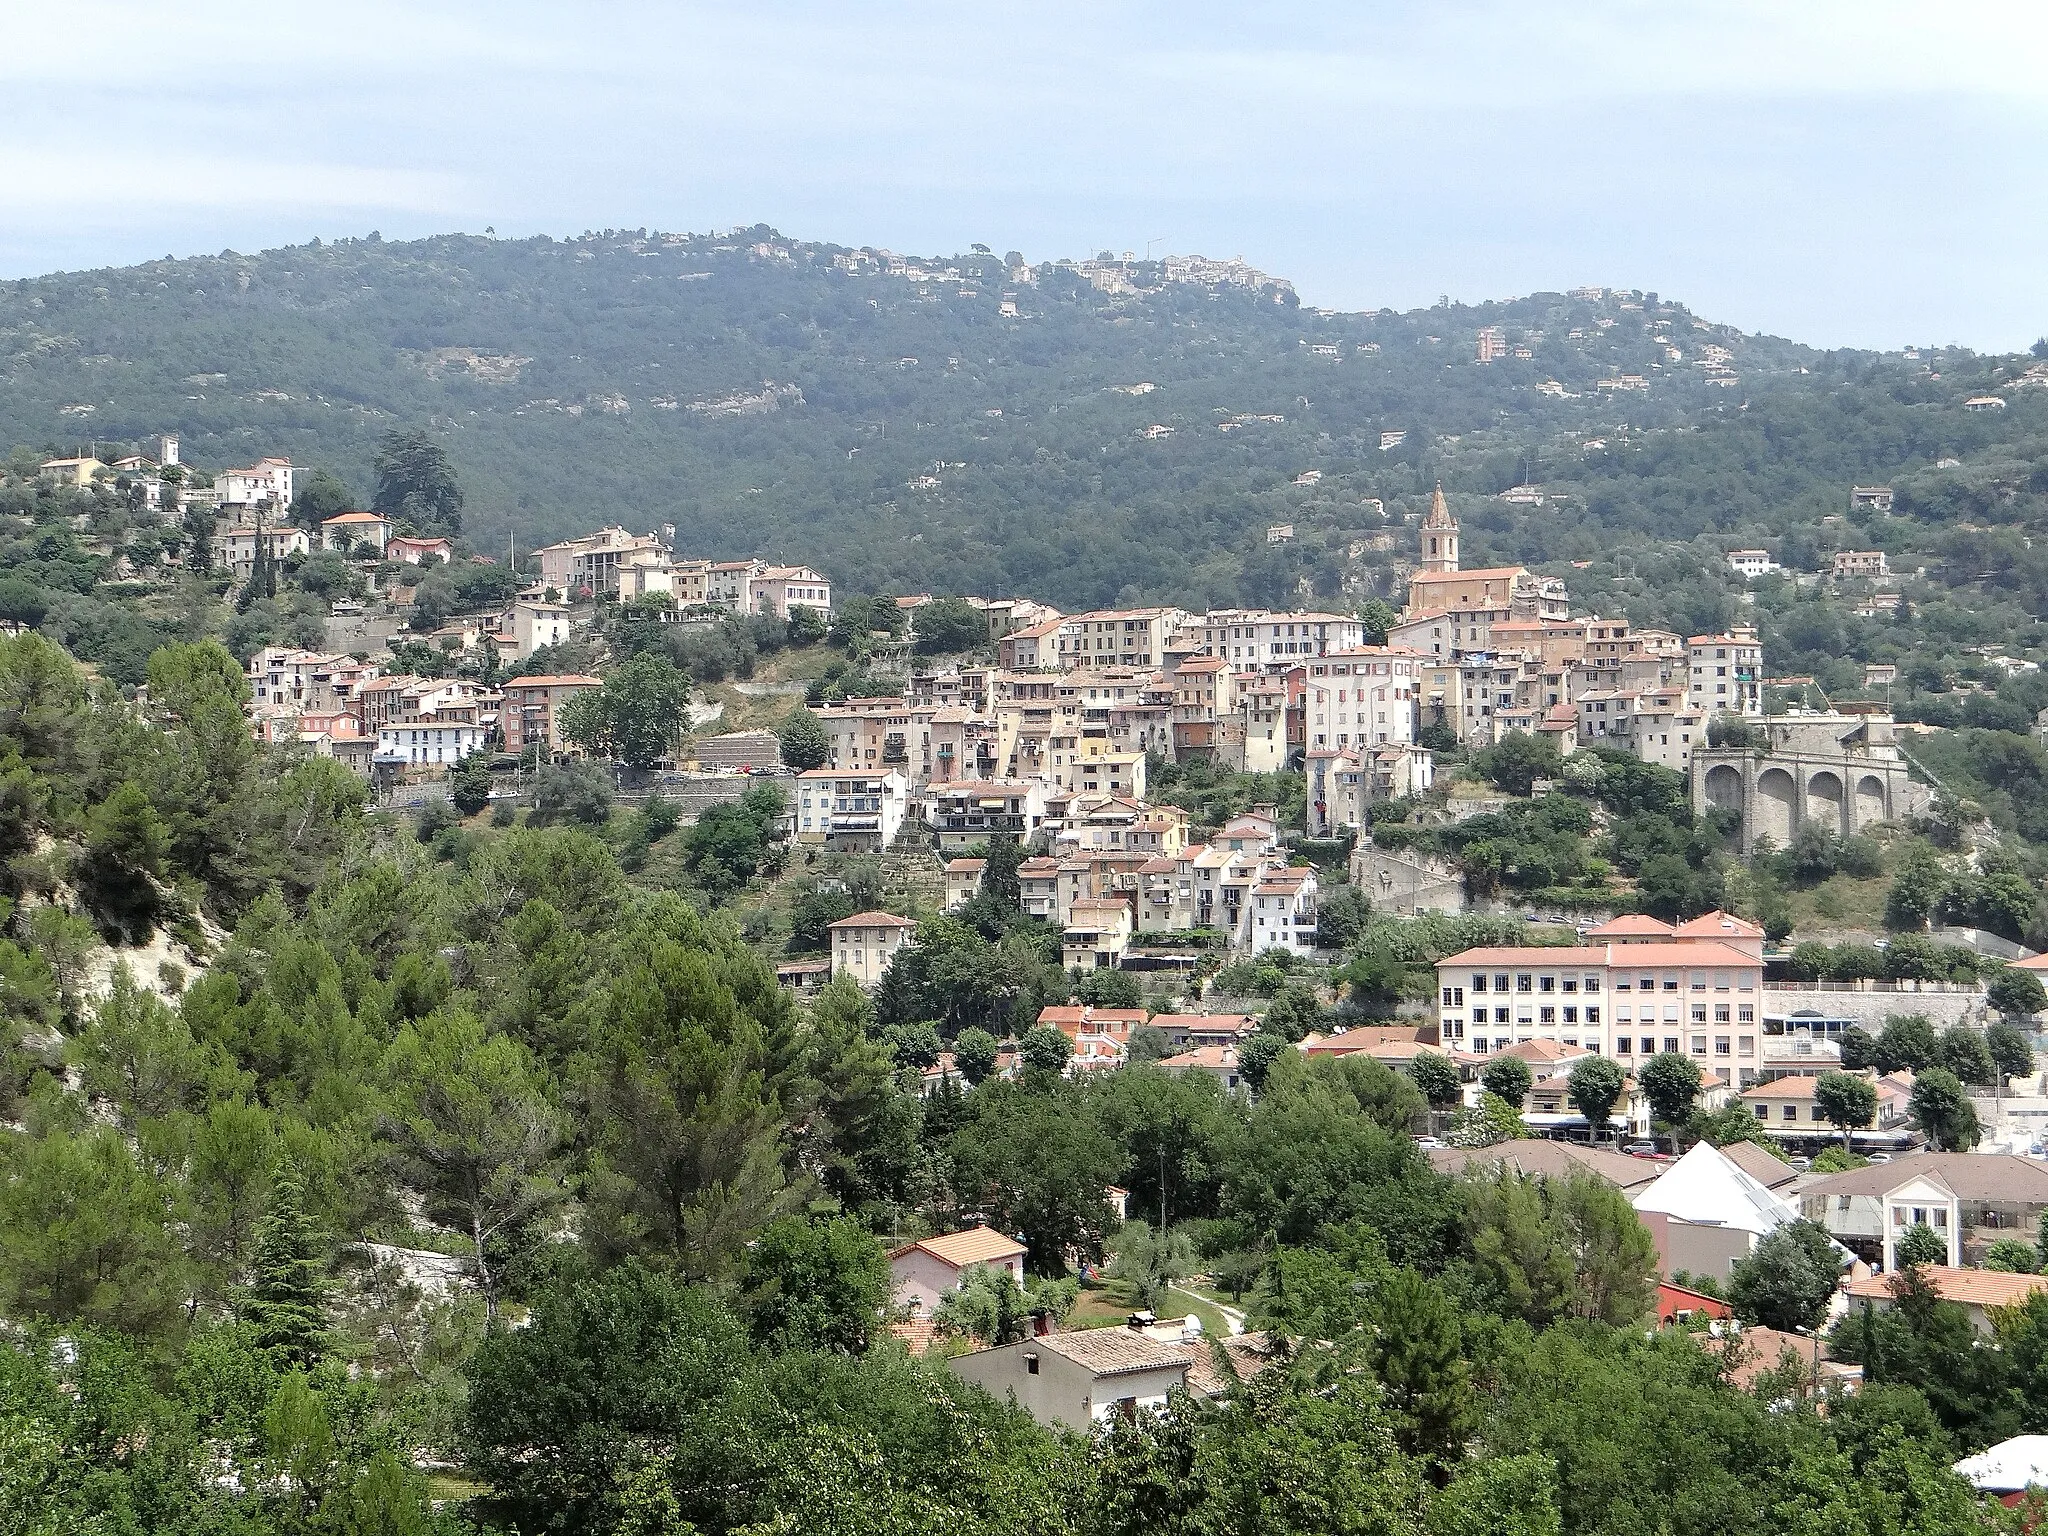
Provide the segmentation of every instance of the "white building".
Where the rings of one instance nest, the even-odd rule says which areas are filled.
[[[272,561],[281,561],[290,555],[308,553],[309,539],[305,529],[288,525],[258,529],[252,527],[230,529],[216,540],[216,558],[240,580],[247,580],[253,571],[260,539]]]
[[[1761,549],[1743,549],[1728,552],[1727,559],[1730,568],[1745,580],[1751,580],[1781,569],[1770,557],[1768,551]]]
[[[1255,955],[1277,947],[1306,958],[1315,951],[1317,931],[1318,883],[1313,867],[1304,866],[1267,870],[1251,891],[1247,945]]]
[[[540,648],[559,644],[567,640],[571,632],[570,611],[566,606],[525,599],[515,602],[510,615],[510,632],[513,643],[513,659],[524,661]]]
[[[1308,751],[1403,745],[1413,742],[1420,669],[1428,659],[1420,652],[1364,647],[1334,652],[1307,665],[1304,695],[1306,742]]]
[[[289,459],[268,457],[246,468],[229,470],[215,477],[213,484],[216,507],[223,512],[238,515],[266,503],[279,510],[288,507],[295,498],[297,477],[307,471],[293,467]]]
[[[321,543],[324,550],[345,550],[356,553],[375,553],[381,556],[392,533],[390,521],[375,512],[351,511],[323,521],[321,528]]]
[[[483,748],[486,733],[483,726],[471,723],[416,721],[383,726],[379,730],[373,762],[381,767],[453,766]]]
[[[1687,701],[1694,710],[1707,715],[1726,713],[1750,717],[1763,715],[1763,651],[1754,627],[1738,626],[1728,634],[1692,636],[1687,642]]]
[[[881,774],[820,767],[797,776],[796,841],[843,851],[881,853],[893,844],[907,814],[908,784],[903,775],[893,770]]]
[[[1047,789],[1042,781],[971,780],[930,783],[924,794],[925,817],[943,850],[953,851],[997,838],[1029,842],[1046,820]]]

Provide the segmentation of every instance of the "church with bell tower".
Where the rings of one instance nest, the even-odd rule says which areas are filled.
[[[1459,571],[1459,525],[1450,513],[1440,481],[1435,490],[1429,512],[1420,526],[1420,572],[1432,574],[1455,573]]]

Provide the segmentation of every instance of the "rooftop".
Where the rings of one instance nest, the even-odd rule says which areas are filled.
[[[915,1249],[922,1250],[953,1266],[964,1268],[975,1264],[1022,1256],[1028,1251],[1024,1244],[984,1224],[951,1233],[919,1240],[892,1250],[891,1257],[898,1257]]]
[[[2020,1305],[2037,1292],[2048,1291],[2048,1277],[1989,1270],[1922,1265],[1914,1269],[1939,1298],[1963,1305],[1993,1308]],[[1891,1300],[1895,1294],[1893,1286],[1900,1276],[1895,1274],[1875,1274],[1851,1282],[1846,1291],[1852,1299]]]

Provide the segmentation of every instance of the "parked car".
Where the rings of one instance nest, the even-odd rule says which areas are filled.
[[[1427,1151],[1443,1149],[1446,1144],[1439,1138],[1432,1136],[1419,1136],[1414,1138],[1416,1146],[1420,1149]]]

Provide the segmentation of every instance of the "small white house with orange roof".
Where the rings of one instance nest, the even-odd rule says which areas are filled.
[[[893,1249],[889,1254],[893,1304],[910,1310],[911,1316],[929,1316],[946,1294],[956,1289],[965,1275],[974,1268],[985,1267],[1009,1273],[1021,1289],[1027,1248],[1024,1244],[984,1224],[952,1233],[918,1240]]]

